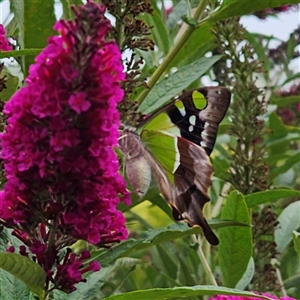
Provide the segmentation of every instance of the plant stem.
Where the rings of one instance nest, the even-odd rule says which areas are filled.
[[[199,258],[202,264],[204,271],[209,282],[211,284],[215,286],[219,286],[218,285],[211,270],[207,260],[204,254],[200,244],[197,250]],[[199,243],[199,240],[198,240],[196,235],[193,235],[192,237],[195,242]]]
[[[186,29],[181,36],[178,41],[167,55],[163,61],[158,67],[153,74],[149,80],[150,81],[146,84],[150,87],[149,88],[144,90],[139,96],[136,100],[140,104],[145,98],[147,96],[151,89],[161,77],[169,66],[175,56],[181,48],[185,45],[189,38],[196,28],[195,26],[189,25],[188,25]],[[193,18],[195,20],[199,23],[201,19],[208,2],[208,0],[201,0],[199,4],[194,13]]]
[[[286,297],[287,297],[287,295],[284,285],[282,278],[281,273],[279,268],[276,268],[276,275],[281,287],[281,291],[283,296]]]

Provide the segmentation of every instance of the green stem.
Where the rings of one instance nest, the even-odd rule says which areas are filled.
[[[218,285],[215,279],[211,269],[205,256],[202,249],[200,243],[199,246],[197,250],[199,258],[201,262],[205,273],[208,280],[211,285],[218,286]],[[197,239],[196,235],[193,235],[193,238],[195,242],[199,243],[199,241]]]
[[[276,275],[280,284],[281,288],[282,295],[285,297],[287,297],[287,292],[286,292],[284,284],[282,278],[281,273],[279,268],[276,268]]]
[[[117,10],[116,19],[116,30],[117,34],[116,38],[116,42],[120,50],[121,48],[122,50],[123,36],[123,26],[122,21],[123,23],[123,18],[124,14],[122,14],[121,8],[118,4],[118,1],[116,1]]]
[[[186,29],[181,36],[178,41],[166,56],[161,65],[160,64],[149,80],[150,81],[146,84],[149,86],[149,89],[145,89],[139,96],[136,100],[140,104],[145,98],[147,96],[151,89],[161,77],[165,71],[169,66],[173,59],[181,48],[185,45],[189,38],[196,28],[195,26],[189,25],[188,25]],[[208,0],[201,0],[192,18],[198,22],[201,20],[201,19],[208,2]]]

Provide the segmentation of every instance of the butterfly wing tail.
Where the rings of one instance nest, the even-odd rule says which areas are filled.
[[[211,245],[218,245],[219,241],[217,237],[213,231],[210,227],[203,215],[202,210],[197,204],[195,205],[192,204],[188,210],[187,211],[189,223],[192,226],[199,226],[202,228],[204,236]]]
[[[205,237],[210,244],[214,245],[218,245],[219,241],[217,237],[212,230],[206,220],[202,212],[204,203],[208,202],[209,200],[195,185],[189,189],[184,193],[179,196],[180,201],[173,202],[171,205],[173,210],[173,216],[175,220],[180,221],[185,220],[191,227],[196,226],[200,226],[202,229]]]

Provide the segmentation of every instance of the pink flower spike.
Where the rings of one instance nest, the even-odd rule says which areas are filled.
[[[91,103],[90,102],[86,100],[86,94],[81,92],[78,93],[70,96],[70,98],[68,102],[72,109],[78,113],[79,114],[86,111],[91,107]]]

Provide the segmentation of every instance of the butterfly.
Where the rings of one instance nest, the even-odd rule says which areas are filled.
[[[212,183],[211,179],[213,168],[209,157],[214,147],[219,125],[226,113],[230,104],[231,94],[226,87],[203,87],[192,91],[186,92],[163,107],[157,110],[143,121],[137,129],[125,126],[121,131],[119,142],[120,149],[124,156],[125,165],[127,177],[137,195],[142,198],[148,190],[151,180],[151,173],[155,177],[162,195],[172,208],[173,218],[177,221],[185,220],[190,226],[201,226],[205,237],[210,244],[216,245],[220,242],[208,224],[203,214],[203,206],[209,201],[208,190]]]

